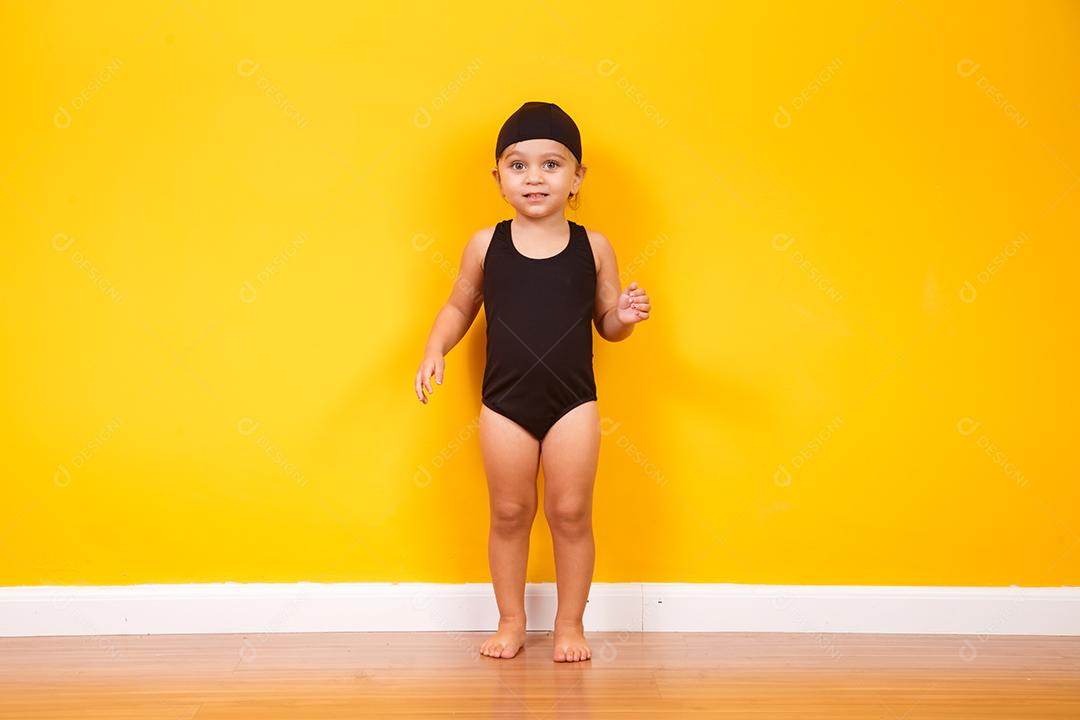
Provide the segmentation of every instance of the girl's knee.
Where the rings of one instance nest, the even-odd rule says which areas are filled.
[[[537,508],[535,503],[523,501],[502,500],[491,503],[491,522],[493,527],[502,530],[513,530],[530,527],[536,514]]]
[[[591,522],[591,507],[587,502],[575,501],[554,502],[550,506],[545,504],[545,516],[552,530],[580,531],[588,527]]]

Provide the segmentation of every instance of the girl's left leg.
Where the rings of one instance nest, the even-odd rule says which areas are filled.
[[[599,454],[600,426],[597,401],[589,401],[569,411],[554,424],[545,435],[540,449],[544,478],[544,511],[553,537],[557,583],[558,605],[555,622],[553,659],[558,662],[586,660],[591,657],[591,650],[584,637],[583,616],[592,580],[595,552],[592,530],[592,499]]]

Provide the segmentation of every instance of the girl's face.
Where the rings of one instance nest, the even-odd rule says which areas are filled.
[[[574,156],[567,147],[558,141],[547,139],[530,139],[511,145],[505,149],[493,171],[493,175],[502,195],[520,214],[535,217],[541,217],[557,212],[561,214],[571,192],[577,194],[586,170],[585,166],[579,166]]]

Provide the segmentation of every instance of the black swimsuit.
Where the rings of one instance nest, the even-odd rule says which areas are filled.
[[[596,283],[596,266],[585,227],[569,220],[570,241],[562,251],[547,258],[531,258],[520,253],[511,241],[511,220],[503,220],[496,226],[484,260],[483,292],[486,322],[486,363],[482,387],[482,404],[523,427],[541,441],[551,426],[569,410],[597,398],[592,363],[592,323]]]

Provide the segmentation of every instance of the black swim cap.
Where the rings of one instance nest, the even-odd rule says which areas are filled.
[[[560,142],[569,148],[580,164],[582,155],[580,132],[572,118],[555,103],[531,101],[525,103],[506,120],[498,135],[495,155],[496,161],[508,146],[517,142],[530,139],[551,139]]]

